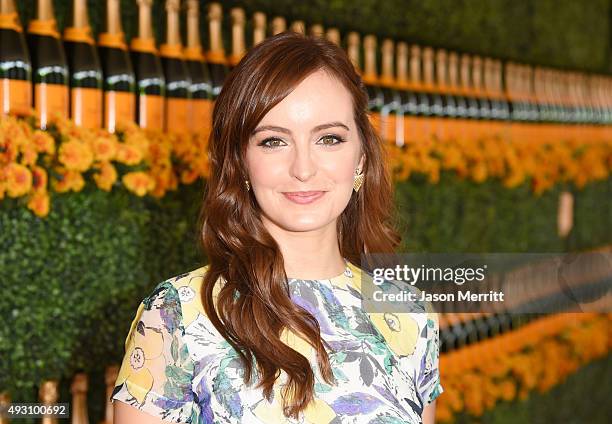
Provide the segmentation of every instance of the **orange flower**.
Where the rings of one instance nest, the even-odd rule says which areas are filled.
[[[32,170],[33,180],[33,187],[34,191],[39,191],[47,189],[48,178],[47,171],[43,168],[38,166],[34,166]]]
[[[71,190],[75,192],[81,191],[85,183],[82,175],[77,171],[60,168],[56,170],[60,175],[59,180],[53,180],[52,185],[54,190],[59,193],[67,192]]]
[[[143,155],[141,151],[135,146],[122,143],[119,143],[116,153],[116,160],[121,163],[128,165],[135,165],[139,163],[143,159]]]
[[[117,172],[114,166],[109,162],[104,162],[94,165],[95,168],[100,170],[100,172],[94,174],[93,177],[98,187],[103,190],[107,191],[111,191],[113,185],[117,179]]]
[[[97,137],[93,140],[92,145],[95,160],[102,162],[109,161],[114,159],[117,151],[117,142],[113,138],[106,136]]]
[[[35,130],[32,136],[32,141],[37,151],[41,153],[46,153],[52,156],[55,152],[55,142],[52,136],[48,132],[39,130]]]
[[[27,204],[27,207],[34,212],[37,216],[41,217],[45,217],[48,215],[50,207],[50,200],[49,195],[47,191],[42,190],[40,191],[36,191],[30,198]]]
[[[20,164],[14,163],[10,163],[5,167],[6,189],[8,196],[14,198],[19,197],[29,192],[32,187],[32,174],[28,168]]]
[[[93,153],[91,149],[87,144],[75,139],[71,139],[61,144],[59,150],[59,161],[69,170],[84,172],[89,169],[93,161]]]
[[[22,145],[21,150],[22,155],[20,161],[21,164],[27,166],[31,166],[35,164],[37,160],[38,156],[37,150],[33,144],[28,141]]]
[[[133,172],[125,174],[122,178],[122,182],[130,192],[131,191],[137,195],[142,197],[148,192],[155,188],[155,180],[147,174],[143,172]]]

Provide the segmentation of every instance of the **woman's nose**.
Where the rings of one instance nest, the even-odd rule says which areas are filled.
[[[311,151],[308,147],[296,147],[295,153],[291,167],[290,171],[293,176],[301,181],[305,181],[315,175],[317,171],[317,164],[315,159]]]

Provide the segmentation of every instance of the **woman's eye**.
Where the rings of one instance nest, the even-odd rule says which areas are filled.
[[[323,144],[328,146],[332,146],[345,142],[345,141],[342,137],[333,135],[326,135],[328,136],[324,136],[321,140],[334,140],[338,141],[334,143],[333,142],[329,143],[324,142]]]
[[[275,138],[269,138],[264,140],[258,145],[266,148],[273,148],[283,145],[281,144],[276,144],[282,142],[282,140]]]

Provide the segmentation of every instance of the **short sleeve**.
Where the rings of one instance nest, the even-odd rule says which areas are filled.
[[[439,319],[430,302],[426,302],[425,306],[427,311],[424,317],[426,317],[424,327],[420,334],[423,339],[424,347],[419,359],[420,363],[419,370],[417,374],[417,385],[419,394],[425,405],[432,403],[443,391],[440,379],[439,362],[440,343],[439,328]]]
[[[141,302],[132,323],[125,342],[125,353],[110,401],[119,400],[165,421],[178,423],[197,422],[196,400],[192,388],[194,364],[189,354],[184,338],[184,330],[180,300],[176,288],[167,280],[157,286],[150,295]]]

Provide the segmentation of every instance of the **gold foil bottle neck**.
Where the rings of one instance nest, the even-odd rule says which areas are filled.
[[[320,24],[313,24],[310,28],[309,34],[314,37],[324,37],[324,29],[322,25]]]
[[[253,24],[254,28],[253,37],[253,45],[256,45],[263,41],[266,37],[266,26],[267,24],[266,19],[266,15],[262,12],[255,12],[253,15]]]
[[[327,40],[332,42],[338,46],[342,45],[341,44],[341,40],[340,31],[336,28],[329,28],[326,32],[325,36]]]
[[[0,0],[0,14],[6,15],[14,13],[18,12],[15,6],[14,0]]]
[[[107,0],[107,16],[106,33],[116,35],[123,34],[121,21],[120,8],[120,0]]]
[[[392,39],[386,38],[383,42],[381,46],[382,54],[382,78],[384,82],[389,84],[393,82],[393,76],[394,72],[393,69],[393,65],[394,43]]]
[[[180,36],[179,17],[180,0],[167,0],[165,5],[167,17],[166,38],[166,45],[171,46],[180,46],[182,43]]]
[[[286,21],[284,17],[276,16],[278,17],[274,17],[271,24],[272,28],[272,34],[275,35],[280,33],[286,31]]]
[[[397,43],[396,50],[396,80],[398,84],[403,85],[408,84],[408,46],[406,42],[402,41]]]
[[[290,29],[295,32],[302,34],[305,34],[305,25],[304,21],[300,20],[295,20],[297,21],[292,22]]]
[[[360,54],[360,37],[359,33],[352,31],[347,34],[347,54],[356,69],[361,73]]]
[[[364,37],[363,43],[364,47],[364,72],[363,79],[367,82],[373,84],[377,81],[378,77],[376,59],[376,54],[377,42],[376,38],[373,34],[369,34]]]
[[[148,40],[153,38],[152,26],[151,15],[151,9],[153,0],[137,0],[139,15],[138,37],[142,40]]]
[[[230,10],[230,14],[232,22],[232,56],[233,60],[237,62],[245,53],[246,49],[245,44],[245,28],[246,18],[245,14],[244,9],[236,7]]]

